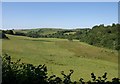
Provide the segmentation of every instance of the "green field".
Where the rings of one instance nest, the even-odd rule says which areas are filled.
[[[26,63],[30,63],[36,65],[42,64],[46,64],[48,68],[48,75],[55,74],[58,76],[62,77],[60,73],[62,70],[66,72],[64,73],[68,73],[69,70],[72,69],[74,70],[74,74],[72,75],[72,79],[75,80],[79,80],[80,78],[81,77],[85,79],[86,80],[90,80],[90,73],[93,72],[98,76],[104,75],[102,74],[105,72],[109,73],[108,74],[108,80],[110,80],[114,77],[118,77],[118,66],[117,61],[118,63],[118,58],[117,51],[103,48],[101,48],[89,45],[88,44],[77,41],[78,40],[69,41],[65,39],[49,38],[32,38],[20,36],[17,36],[7,35],[10,40],[2,40],[2,50],[3,54],[6,53],[7,53],[12,56],[12,60],[21,59],[22,62]]]

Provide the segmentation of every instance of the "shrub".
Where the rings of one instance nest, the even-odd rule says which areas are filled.
[[[13,62],[11,61],[11,57],[9,55],[5,54],[2,60],[3,61],[2,66],[2,84],[37,84],[41,83],[43,84],[47,83],[46,78],[47,80],[47,69],[45,65],[33,66],[32,64],[28,64],[22,63],[21,65],[20,60],[20,59],[15,62]]]
[[[22,32],[15,32],[15,35],[22,36],[26,36],[26,34]]]
[[[2,32],[5,32],[3,33],[14,35],[14,34],[13,30],[7,30]]]
[[[63,80],[59,77],[56,77],[56,75],[53,75],[49,77],[47,75],[47,67],[44,65],[46,64],[42,65],[35,66],[31,64],[20,63],[20,59],[16,61],[13,62],[11,59],[11,56],[10,56],[6,54],[2,57],[2,84],[120,84],[120,79],[118,78],[113,78],[111,82],[110,81],[106,81],[107,79],[107,73],[105,72],[103,76],[97,78],[94,73],[91,73],[92,82],[90,81],[86,82],[82,81],[85,79],[81,78],[77,83],[77,81],[73,81],[72,83],[71,79],[71,75],[72,75],[74,71],[72,70],[70,70],[69,74],[66,75],[63,70],[62,72],[61,70],[61,73],[63,76],[64,77]]]
[[[1,32],[0,35],[0,39],[10,39],[4,34],[6,33]]]

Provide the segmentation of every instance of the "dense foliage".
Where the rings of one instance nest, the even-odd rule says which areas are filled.
[[[120,39],[117,38],[119,38],[119,34],[117,33],[119,33],[120,25],[118,24],[115,25],[114,23],[112,26],[103,26],[105,25],[94,26],[90,31],[86,31],[86,33],[85,34],[81,34],[80,39],[80,41],[86,42],[92,45],[103,47],[106,47],[107,48],[119,50],[120,48],[120,44],[119,46],[118,40],[120,40]]]
[[[84,82],[84,79],[82,78],[81,77],[79,81],[71,81],[71,75],[75,72],[72,70],[70,70],[69,74],[65,74],[64,71],[61,71],[61,76],[62,74],[64,78],[57,77],[56,75],[53,75],[49,77],[47,74],[47,68],[44,63],[44,65],[35,66],[31,64],[20,63],[20,60],[14,61],[14,63],[11,59],[11,56],[10,56],[6,54],[2,57],[2,84],[86,84],[84,83],[89,84],[118,84],[120,83],[120,79],[118,78],[113,78],[111,81],[107,81],[107,73],[105,72],[103,76],[97,78],[94,73],[91,73],[91,80]]]
[[[5,34],[5,32],[4,34],[1,30],[0,33],[0,39],[9,39]]]
[[[4,30],[1,32],[8,34],[14,35],[14,34],[13,30]]]

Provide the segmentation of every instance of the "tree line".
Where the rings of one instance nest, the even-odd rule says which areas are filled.
[[[96,25],[93,27],[92,28],[92,29],[87,28],[83,29],[74,29],[64,30],[66,29],[58,30],[57,32],[50,34],[43,34],[44,31],[40,30],[42,29],[35,30],[37,31],[32,30],[27,32],[28,33],[21,32],[17,31],[19,32],[15,32],[12,30],[7,30],[2,32],[5,34],[18,35],[22,36],[26,36],[34,38],[58,38],[67,39],[71,41],[75,39],[79,40],[79,41],[88,43],[88,44],[101,47],[105,47],[110,49],[119,50],[120,48],[120,24],[114,24],[114,23],[111,25],[104,26],[104,24]],[[69,33],[71,32],[75,32],[73,34]]]

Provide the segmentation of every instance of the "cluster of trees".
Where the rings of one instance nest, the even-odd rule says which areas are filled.
[[[14,35],[14,34],[13,30],[3,30],[2,33]]]
[[[5,35],[8,34],[14,35],[14,34],[13,30],[1,30],[0,33],[0,39],[10,39]]]
[[[63,78],[57,77],[56,75],[48,76],[47,75],[47,67],[44,65],[35,66],[31,64],[20,63],[20,60],[15,61],[11,61],[11,57],[9,55],[5,54],[2,58],[2,84],[120,84],[120,79],[118,78],[113,78],[111,81],[107,81],[107,73],[105,72],[103,76],[97,78],[94,73],[91,73],[91,80],[90,80],[86,82],[85,83],[83,77],[82,79],[81,77],[79,81],[71,81],[71,76],[74,72],[75,71],[71,70],[70,69],[69,74],[65,74],[64,71],[61,71],[61,75],[63,75]]]
[[[10,39],[5,35],[6,34],[1,31],[0,32],[0,39],[3,39],[1,38],[6,39]]]
[[[100,47],[104,47],[112,49],[119,50],[120,48],[120,34],[119,36],[120,30],[120,24],[114,24],[114,23],[110,26],[111,25],[105,26],[104,25],[104,24],[97,25],[95,26],[91,29],[88,28],[84,29],[76,29],[72,30],[74,29],[68,30],[64,29],[62,30],[58,30],[57,32],[50,34],[43,34],[44,31],[40,30],[42,29],[37,30],[33,31],[35,30],[28,31],[27,33],[19,32],[14,32],[11,30],[2,31],[5,32],[3,33],[14,35],[26,36],[34,38],[56,38],[69,39],[67,40],[72,41],[74,39],[80,40],[81,42],[85,42],[91,45],[99,46]],[[70,32],[75,32],[72,34],[70,34]]]
[[[120,32],[120,24],[112,24],[112,26],[105,26],[102,24],[100,25],[94,26],[92,29],[88,30],[87,30],[84,32],[79,31],[76,33],[77,39],[78,39],[83,42],[85,42],[91,45],[93,45],[101,47],[106,47],[107,48],[119,50],[120,48],[120,41],[119,43],[120,38],[119,40],[120,36],[119,34]]]
[[[38,30],[39,31],[30,31],[26,33],[26,36],[36,38],[61,38],[66,39],[70,37],[70,35],[64,33],[74,32],[72,31],[74,30],[62,30],[55,32],[57,33],[47,34],[42,34],[42,32]],[[40,30],[41,30],[41,29],[40,28]]]

